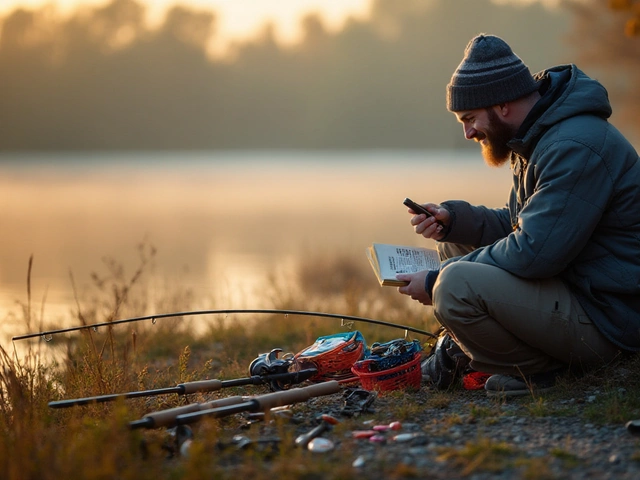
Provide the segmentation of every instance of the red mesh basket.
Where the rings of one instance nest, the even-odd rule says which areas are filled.
[[[351,370],[360,380],[362,388],[366,390],[389,391],[409,388],[418,389],[420,388],[422,377],[421,364],[421,354],[419,352],[414,355],[413,359],[408,362],[386,370],[371,372],[369,370],[370,361],[365,360],[355,363]]]

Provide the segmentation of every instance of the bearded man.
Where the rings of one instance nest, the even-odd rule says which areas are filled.
[[[473,38],[466,47],[463,59],[447,86],[447,107],[462,124],[465,138],[479,142],[485,162],[491,166],[511,165],[514,181],[506,206],[494,209],[458,201],[423,204],[434,216],[409,211],[414,232],[435,241],[442,260],[441,270],[399,275],[398,279],[410,282],[398,291],[434,309],[433,314],[468,358],[474,370],[491,374],[484,387],[489,395],[520,395],[552,387],[559,373],[572,369],[582,370],[607,364],[623,353],[640,351],[640,162],[636,150],[608,120],[612,112],[605,87],[573,65],[556,66],[534,75],[503,39],[485,34]]]

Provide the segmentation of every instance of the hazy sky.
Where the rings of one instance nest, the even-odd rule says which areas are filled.
[[[371,0],[140,0],[146,5],[152,18],[159,18],[167,7],[178,3],[208,10],[214,10],[219,13],[218,34],[227,38],[248,38],[269,19],[276,24],[280,38],[285,41],[295,38],[297,23],[301,15],[311,12],[319,12],[330,27],[340,26],[347,16],[365,16]],[[39,7],[50,4],[55,6],[63,14],[75,9],[79,5],[100,5],[108,3],[108,0],[0,0],[0,15],[18,6],[31,7]]]
[[[330,27],[339,27],[348,16],[362,17],[366,15],[372,0],[139,0],[146,4],[152,20],[161,17],[164,9],[177,3],[219,12],[218,34],[225,42],[231,39],[245,39],[251,36],[268,21],[274,21],[280,40],[289,41],[296,39],[298,21],[301,16],[310,12],[319,12]],[[40,7],[44,5],[54,5],[60,12],[65,13],[74,9],[79,5],[104,5],[110,0],[0,0],[0,15],[12,10],[17,6],[32,7]],[[530,3],[538,1],[547,4],[554,4],[558,0],[493,0],[497,3]]]

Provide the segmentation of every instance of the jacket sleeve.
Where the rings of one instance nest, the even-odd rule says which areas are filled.
[[[606,169],[605,164],[597,153],[582,143],[572,140],[554,141],[535,158],[531,159],[520,188],[524,188],[524,205],[518,215],[518,226],[516,230],[493,244],[462,257],[462,261],[473,261],[497,266],[522,278],[547,278],[562,272],[567,266],[583,249],[600,221],[613,189],[611,178]]]
[[[451,220],[450,227],[446,236],[442,241],[467,245],[478,248],[491,244],[509,234],[512,230],[510,223],[510,216],[508,208],[493,209],[482,206],[474,206],[464,201],[455,200],[443,202],[442,205],[449,210]]]

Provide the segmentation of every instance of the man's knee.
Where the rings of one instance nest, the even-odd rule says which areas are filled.
[[[487,312],[487,299],[494,297],[496,293],[501,291],[502,282],[511,282],[511,276],[499,268],[492,266],[474,262],[458,261],[449,264],[441,271],[433,289],[432,302],[434,309],[434,314],[438,320],[446,326],[452,322],[466,324],[473,321],[477,316]]]
[[[434,286],[433,295],[435,299],[438,295],[450,292],[463,283],[468,279],[468,272],[473,264],[469,262],[455,262],[448,265],[439,273],[438,278]]]
[[[442,318],[445,321],[452,316],[451,313],[460,309],[462,304],[468,304],[464,299],[468,299],[473,289],[470,279],[474,277],[470,272],[475,264],[468,262],[456,262],[448,265],[441,271],[434,286],[432,299],[434,308],[434,313],[438,319]]]

